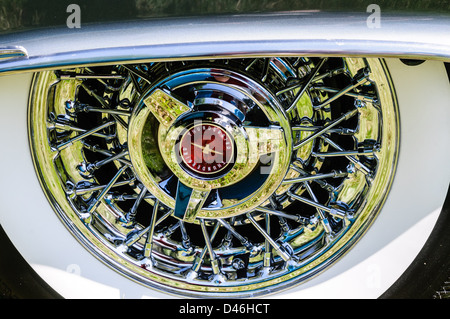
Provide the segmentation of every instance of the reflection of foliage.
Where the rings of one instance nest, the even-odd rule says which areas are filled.
[[[446,0],[352,0],[225,0],[132,0],[128,1],[118,0],[13,0],[0,0],[0,30],[16,29],[25,27],[65,25],[68,14],[65,10],[69,4],[74,3],[80,5],[82,16],[82,23],[88,23],[143,18],[202,15],[211,14],[236,14],[243,13],[300,10],[319,10],[323,11],[350,10],[357,12],[365,12],[368,5],[372,3],[379,5],[382,11],[417,11],[450,13],[450,2]]]
[[[165,166],[164,161],[161,156],[160,153],[157,140],[155,138],[155,133],[153,129],[156,125],[156,120],[154,117],[150,117],[146,122],[143,129],[142,149],[145,163],[152,173],[156,173],[161,174]]]
[[[81,10],[82,22],[87,23],[130,19],[137,16],[136,1],[110,0],[98,0],[94,1],[80,0],[0,0],[0,30],[14,29],[32,27],[55,26],[62,26],[66,24],[66,20],[69,15],[66,11],[69,4],[78,4]]]
[[[378,4],[383,10],[412,11],[431,11],[450,12],[450,4],[448,0],[376,0],[378,1],[370,0],[136,0],[136,9],[144,16],[171,15],[214,14],[227,13],[265,12],[276,11],[307,10],[335,11],[338,10],[352,10],[360,12],[365,12],[368,5],[372,3]]]
[[[27,0],[18,0],[14,1],[0,0],[0,30],[13,29],[17,28],[21,25],[22,19],[23,7],[23,3]]]

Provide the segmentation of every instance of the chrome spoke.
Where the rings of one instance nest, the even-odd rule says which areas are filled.
[[[125,217],[125,222],[129,223],[129,222],[133,223],[137,212],[137,209],[140,204],[145,197],[145,196],[147,193],[147,189],[142,185],[141,184],[140,191],[140,192],[134,203],[132,207]]]
[[[151,84],[151,81],[146,74],[136,69],[131,66],[125,65],[123,65],[123,68],[127,69],[129,72],[138,77],[142,79],[149,84]]]
[[[82,162],[81,166],[83,166],[83,172],[89,172],[91,173],[97,169],[111,162],[122,159],[126,156],[127,156],[129,151],[125,150],[120,153],[113,155],[110,156],[102,160],[87,164]]]
[[[214,275],[214,281],[224,281],[225,279],[221,271],[218,259],[212,246],[210,237],[209,236],[203,219],[200,219],[200,222],[201,228],[206,244],[207,251],[210,257],[212,271]]]
[[[95,185],[88,182],[83,182],[85,183],[80,183],[75,186],[74,187],[72,183],[68,183],[68,184],[73,186],[69,186],[68,194],[72,195],[80,196],[85,194],[90,193],[104,189],[108,186],[106,185]],[[126,185],[133,183],[135,179],[134,178],[130,178],[122,181],[116,181],[110,188],[118,187]]]
[[[109,151],[110,150],[103,149],[96,145],[92,145],[88,143],[83,141],[83,147],[87,149],[92,152],[102,154],[106,156],[111,160],[116,160],[120,162],[121,164],[131,166],[131,162],[129,160],[122,158],[127,155],[128,155],[128,151],[125,151],[116,155]]]
[[[145,228],[141,229],[135,229],[129,232],[124,241],[124,245],[129,248],[146,235],[147,235],[145,242],[144,249],[144,257],[151,257],[152,247],[153,235],[155,226],[159,223],[156,222],[157,213],[159,208],[159,202],[155,201],[152,212],[150,225]]]
[[[281,211],[276,210],[265,207],[262,207],[260,206],[256,208],[256,211],[258,211],[266,213],[267,216],[273,215],[281,217],[287,219],[293,220],[302,224],[306,224],[307,222],[307,218],[303,217],[304,216],[298,215],[288,214]]]
[[[294,145],[294,150],[298,149],[320,136],[326,133],[331,129],[342,122],[349,119],[350,118],[358,113],[358,109],[354,109],[350,111],[340,116],[340,117],[324,126],[323,128],[316,131],[313,134]]]
[[[244,237],[240,234],[228,223],[225,220],[221,219],[216,220],[223,226],[227,229],[228,229],[230,233],[234,236],[250,251],[254,250],[254,246],[250,243],[248,239]]]
[[[314,180],[324,179],[331,178],[340,178],[345,177],[349,174],[347,172],[333,171],[334,172],[319,174],[302,176],[295,178],[290,179],[286,179],[281,183],[285,185],[290,184],[294,184],[306,182]]]
[[[252,213],[247,213],[247,217],[249,220],[258,231],[264,236],[265,240],[269,243],[272,248],[274,248],[278,255],[285,261],[290,261],[291,257],[282,247],[282,246],[277,243],[276,242],[257,222],[251,214]]]
[[[367,69],[363,69],[357,74],[355,76],[352,81],[352,83],[343,89],[338,92],[330,98],[323,102],[318,105],[313,106],[317,109],[320,109],[341,97],[346,94],[350,91],[365,83],[369,81],[369,77],[370,73]]]
[[[288,195],[294,199],[298,200],[299,201],[312,206],[320,210],[325,211],[330,214],[330,215],[340,219],[343,219],[348,216],[348,212],[343,211],[343,210],[330,207],[323,205],[319,203],[315,200],[311,200],[295,194],[291,192],[288,192]]]
[[[343,135],[354,135],[357,131],[353,129],[340,127],[341,128],[335,128],[329,129],[328,128],[327,133],[332,134],[330,133],[335,133]],[[319,130],[323,128],[324,127],[316,126],[305,126],[300,125],[296,126],[293,126],[292,129],[293,132],[301,131],[310,132],[314,132]]]
[[[334,157],[345,156],[370,155],[374,155],[379,150],[373,149],[371,150],[354,150],[348,151],[350,150],[345,151],[331,152],[313,152],[312,155],[318,157]]]
[[[68,122],[63,122],[58,120],[54,120],[56,121],[49,123],[49,125],[47,125],[48,129],[54,129],[66,131],[72,131],[80,133],[86,133],[88,130],[80,128]],[[103,138],[106,140],[111,140],[117,136],[114,134],[104,134],[95,132],[91,134],[90,135],[98,137]]]
[[[286,111],[289,112],[293,110],[296,106],[298,102],[303,95],[311,84],[318,73],[324,64],[327,60],[327,58],[323,58],[319,63],[314,70],[306,79],[304,84],[302,84],[302,86],[298,93],[296,95],[294,100],[291,105],[290,105]]]
[[[101,105],[105,110],[110,110],[110,106],[106,100],[101,96],[95,92],[91,89],[83,82],[81,85],[86,91],[89,95],[95,98]],[[111,114],[113,118],[114,118],[116,122],[126,129],[128,128],[128,124],[119,116],[116,114]]]
[[[88,112],[99,113],[103,113],[115,115],[126,116],[128,117],[131,116],[131,112],[122,110],[106,108],[103,108],[95,107],[77,102],[71,101],[67,101],[66,104],[66,108],[68,111],[72,116],[79,112],[83,112],[88,113]]]
[[[313,83],[317,82],[324,79],[348,72],[346,68],[338,68],[333,70],[327,71],[315,76],[311,81],[310,79],[311,87],[312,88],[316,88],[316,86],[323,87]],[[282,94],[303,86],[305,86],[303,83],[308,82],[309,78],[305,79],[303,79],[298,81],[294,84],[280,90],[276,92],[277,97],[278,96]],[[330,88],[331,92],[336,93],[340,90]],[[326,58],[320,61],[322,62],[326,62]],[[317,72],[321,69],[315,69]],[[326,91],[327,88],[323,89]]]
[[[150,225],[146,228],[148,228],[146,235],[146,239],[144,249],[144,256],[147,258],[151,258],[153,243],[153,239],[154,229],[157,223],[156,222],[157,213],[159,208],[159,201],[156,201],[153,207],[153,210]]]
[[[271,245],[268,239],[266,238],[265,237],[264,247],[263,268],[263,269],[262,273],[266,275],[270,272],[270,269],[272,265],[272,260],[273,256],[271,250]],[[266,230],[266,234],[268,234],[268,236],[271,236],[270,219],[270,214],[266,214],[265,217]]]
[[[75,143],[84,139],[85,138],[90,136],[97,132],[113,125],[116,124],[115,121],[111,121],[103,124],[95,128],[85,132],[67,141],[57,145],[55,148],[56,151],[61,151]]]
[[[327,217],[326,217],[324,212],[321,208],[317,207],[316,206],[317,213],[318,211],[319,218],[323,226],[326,233],[330,234],[332,231],[332,230]],[[317,203],[318,201],[310,186],[307,182],[303,182],[303,184],[307,190],[308,194],[309,194],[313,201]],[[330,213],[332,216],[336,216],[334,214]]]
[[[115,175],[111,180],[102,190],[98,197],[95,198],[87,210],[88,213],[92,214],[100,204],[103,199],[106,195],[109,190],[110,190],[128,167],[127,166],[123,166],[123,167],[119,169]]]
[[[343,155],[347,158],[355,165],[356,169],[360,170],[363,173],[367,175],[370,175],[372,170],[362,163],[357,159],[353,156],[349,155]],[[321,136],[322,140],[323,139],[329,144],[336,149],[340,151],[344,151],[344,149],[334,142],[329,138],[324,136]]]
[[[319,85],[315,85],[311,88],[325,92],[335,93],[339,93],[344,95],[359,99],[365,102],[373,103],[377,103],[377,98],[374,96],[365,95],[360,93],[356,93],[347,91],[343,92],[337,89],[329,87],[327,87]]]
[[[207,253],[208,253],[208,245],[205,245],[198,257],[195,260],[193,265],[192,266],[191,270],[194,274],[189,275],[192,277],[193,275],[197,276],[201,266]],[[219,229],[220,225],[219,223],[216,223],[212,232],[209,238],[210,240],[214,240],[215,236],[216,236]]]

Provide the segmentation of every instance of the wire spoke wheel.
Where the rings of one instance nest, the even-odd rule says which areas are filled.
[[[395,171],[399,141],[398,114],[395,95],[384,62],[378,59],[349,58],[266,57],[224,59],[201,61],[182,61],[87,67],[36,73],[30,98],[29,117],[30,143],[37,173],[49,201],[70,232],[99,259],[122,274],[144,285],[180,295],[199,297],[247,297],[271,293],[305,281],[333,264],[357,241],[375,219],[388,193]]]

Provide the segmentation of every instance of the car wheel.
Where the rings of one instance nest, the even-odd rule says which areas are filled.
[[[345,254],[359,241],[362,250],[366,246],[372,231],[361,239],[375,220],[389,193],[395,173],[399,153],[400,121],[397,101],[404,105],[404,81],[398,81],[398,72],[391,76],[384,60],[352,58],[274,58],[165,62],[66,69],[36,73],[32,80],[28,113],[28,133],[34,165],[41,187],[57,215],[34,214],[30,206],[25,214],[3,216],[2,223],[23,255],[41,275],[61,291],[55,279],[47,276],[46,264],[59,264],[66,288],[68,281],[77,287],[79,276],[68,278],[67,273],[92,271],[95,290],[89,291],[83,282],[83,295],[110,296],[107,287],[122,287],[124,278],[145,288],[150,287],[165,293],[194,297],[245,297],[266,295],[289,288],[296,293]],[[44,245],[33,255],[11,225],[23,225]],[[388,204],[387,217],[374,225],[380,241],[378,225],[384,225],[385,219],[407,221]],[[438,65],[401,66],[398,60],[389,62],[390,70],[401,68],[438,69]],[[401,168],[391,197],[398,197],[398,187],[405,184],[405,168]],[[33,199],[42,195],[28,192],[31,184],[16,184]],[[410,115],[405,114],[402,127],[411,127]],[[403,139],[403,151],[414,134],[408,130],[408,137]],[[138,287],[135,292],[120,290],[119,295],[141,294]],[[15,207],[28,205],[15,200]],[[18,161],[27,161],[19,156],[10,156]],[[28,164],[21,166],[26,170],[34,169]],[[16,82],[27,83],[22,75]],[[388,240],[391,228],[384,229]],[[100,263],[89,259],[92,254]],[[408,226],[407,222],[396,228]]]
[[[35,75],[30,97],[29,120],[30,143],[37,173],[45,193],[58,215],[73,235],[100,260],[124,275],[147,286],[186,296],[254,296],[275,292],[313,277],[335,262],[359,239],[376,217],[387,196],[395,172],[399,143],[399,123],[396,97],[384,61],[375,59],[327,58],[274,58],[211,60],[105,66],[42,72]]]

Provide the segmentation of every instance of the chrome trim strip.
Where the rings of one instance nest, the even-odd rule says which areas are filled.
[[[352,13],[295,12],[287,13],[169,19],[159,19],[110,24],[87,25],[77,29],[59,28],[32,31],[0,36],[0,42],[7,46],[20,45],[28,50],[29,58],[25,60],[14,60],[1,63],[0,72],[4,74],[90,64],[121,63],[141,61],[152,61],[247,56],[344,56],[360,56],[397,57],[423,59],[450,60],[450,16],[404,15],[381,15],[381,28],[369,28],[367,13]]]
[[[7,46],[5,47],[0,47],[0,63],[5,60],[9,60],[21,58],[26,58],[28,55],[27,51],[22,47],[18,46]]]
[[[115,63],[139,62],[210,59],[215,58],[250,57],[256,56],[260,57],[281,56],[332,56],[377,57],[392,57],[418,59],[428,59],[450,61],[450,46],[440,45],[433,46],[414,43],[382,42],[335,40],[331,41],[323,40],[305,40],[289,41],[275,40],[273,41],[258,41],[219,43],[195,43],[171,44],[158,46],[126,47],[98,49],[60,53],[54,55],[31,57],[27,60],[11,61],[5,62],[0,65],[0,73],[7,74],[28,71],[35,71],[45,69],[59,69],[65,67],[74,67],[88,65],[107,65]],[[365,52],[361,47],[370,47]]]

